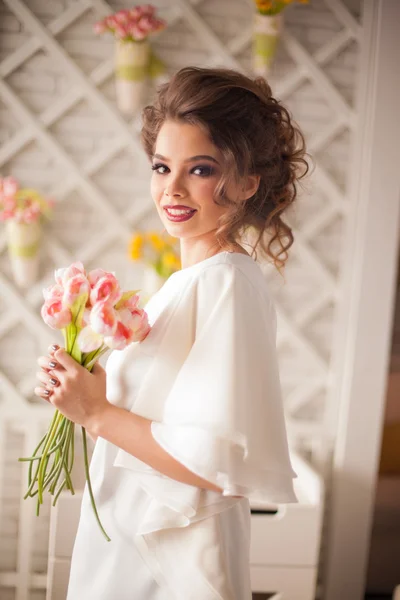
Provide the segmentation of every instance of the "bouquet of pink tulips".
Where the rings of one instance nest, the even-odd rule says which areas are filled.
[[[106,17],[94,25],[94,29],[95,33],[100,34],[107,32],[111,32],[117,39],[128,41],[140,41],[145,39],[151,34],[158,32],[165,28],[166,24],[164,20],[155,17],[155,7],[151,5],[141,5],[131,9],[121,10],[114,14]]]
[[[146,312],[138,307],[139,297],[135,291],[122,292],[114,274],[98,268],[87,273],[81,262],[76,262],[67,268],[62,268],[55,271],[55,284],[43,290],[45,301],[41,310],[42,319],[53,329],[61,329],[64,337],[66,351],[80,364],[91,371],[96,361],[109,349],[122,350],[132,342],[141,341],[148,335],[150,328]],[[55,494],[53,506],[65,486],[75,494],[71,478],[71,472],[74,460],[74,430],[75,424],[56,409],[48,431],[35,449],[31,457],[18,459],[22,461],[30,461],[28,477],[29,488],[24,498],[38,494],[37,505],[37,516],[43,500],[43,492],[48,487],[51,495]],[[82,426],[85,472],[92,505],[97,521],[107,540],[110,541],[100,522],[94,500],[90,481],[85,428]],[[63,471],[64,477],[56,492],[56,487]],[[33,463],[37,463],[35,472],[32,476]],[[37,483],[37,490],[32,490]]]

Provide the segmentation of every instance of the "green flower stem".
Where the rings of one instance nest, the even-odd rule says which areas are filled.
[[[70,446],[74,433],[74,423],[69,421],[68,428],[68,435],[66,443],[62,453],[62,463],[64,467],[65,475],[65,480],[73,496],[75,493],[70,475],[72,468],[68,468],[68,450]]]
[[[61,457],[57,457],[57,463],[56,460],[54,461],[55,469],[55,471],[53,467],[51,474],[50,475],[52,480],[52,484],[49,489],[49,491],[52,495],[54,494],[54,490],[57,484],[63,468],[63,465],[62,454]]]
[[[92,355],[88,361],[89,354],[84,360],[83,365],[90,373],[92,370],[94,365],[100,357],[104,354],[109,350],[108,346],[102,346],[97,350],[93,356]]]
[[[74,463],[74,441],[75,437],[74,433],[75,429],[75,424],[76,423],[72,422],[72,426],[71,443],[67,448],[67,459],[69,462],[69,454],[71,450],[71,463],[68,468],[70,473],[72,472],[72,468]],[[73,490],[72,484],[71,483],[71,488],[67,482],[68,489],[69,488],[72,492]]]
[[[90,497],[93,510],[95,514],[97,522],[98,522],[99,526],[107,540],[107,541],[111,541],[104,529],[100,521],[94,499],[90,480],[88,460],[87,453],[87,448],[86,431],[84,427],[81,427],[82,431],[84,451],[84,457],[85,471],[88,487]]]
[[[55,411],[52,421],[48,430],[34,451],[33,456],[36,456],[38,449],[43,445],[41,444],[45,444],[55,423],[57,415]],[[28,478],[29,484],[29,486],[31,482],[32,462],[29,468]],[[35,477],[36,479],[36,474]]]
[[[48,458],[50,458],[50,454],[55,453],[52,468],[48,477],[50,479],[54,479],[49,491],[52,495],[59,479],[63,465],[62,458],[65,451],[64,449],[65,443],[68,443],[69,425],[69,421],[64,417],[61,424],[58,429],[57,434],[60,438],[59,442],[48,452]]]
[[[17,459],[21,462],[29,461],[28,479],[29,485],[28,490],[24,498],[38,496],[36,513],[39,517],[40,507],[43,502],[43,493],[49,486],[49,493],[54,496],[53,505],[54,507],[62,491],[65,487],[75,494],[71,476],[75,455],[75,423],[66,418],[60,411],[56,410],[46,434],[42,438],[31,456]],[[80,331],[83,312],[85,308],[86,301],[83,296],[76,305],[73,322],[67,327],[62,329],[64,340],[64,346],[67,353],[90,372],[97,361],[109,348],[103,344],[99,349],[88,353],[82,353],[77,343],[77,338]],[[82,426],[85,474],[92,507],[99,526],[107,541],[111,541],[100,521],[95,502],[90,478],[87,448],[86,429]],[[65,475],[59,484],[62,471]],[[32,490],[37,482],[37,490]]]
[[[43,496],[41,486],[43,485],[45,468],[44,464],[47,453],[56,433],[60,421],[64,418],[62,414],[58,410],[56,411],[57,417],[55,423],[51,431],[51,433],[47,441],[44,449],[42,458],[39,465],[38,482],[38,490],[39,488],[38,500],[42,505],[43,501]]]
[[[35,475],[32,481],[30,481],[28,488],[28,490],[24,497],[25,500],[28,496],[31,496],[31,491],[35,483],[37,478],[37,474],[39,469],[40,464],[38,461],[36,471],[35,470]],[[31,468],[32,464],[32,462],[30,466]]]
[[[52,504],[54,507],[55,505],[57,500],[63,489],[66,484],[66,479],[64,479],[64,480],[60,486],[56,494],[55,495],[54,500]]]
[[[28,490],[24,498],[25,500],[29,496],[32,489],[36,481],[41,459],[42,459],[43,455],[36,457],[36,453],[42,445],[48,438],[51,432],[56,420],[57,415],[56,412],[53,416],[53,419],[51,425],[46,433],[35,449],[32,457],[28,458],[20,458],[19,461],[31,460],[28,473]],[[34,476],[32,480],[32,472],[33,460],[38,460],[39,462],[36,469]]]

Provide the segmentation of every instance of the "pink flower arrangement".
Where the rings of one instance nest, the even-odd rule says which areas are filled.
[[[41,310],[42,318],[52,329],[62,329],[67,340],[68,334],[65,330],[72,322],[77,330],[76,347],[78,355],[73,358],[80,359],[79,353],[86,355],[81,363],[86,366],[87,357],[94,353],[103,353],[109,349],[121,350],[134,341],[142,341],[150,331],[145,311],[138,307],[139,297],[135,291],[122,292],[114,274],[100,269],[95,269],[87,274],[81,262],[75,262],[70,267],[55,270],[55,285],[43,290],[45,301]],[[91,355],[90,361],[94,360]]]
[[[82,263],[78,261],[65,268],[61,268],[55,271],[55,284],[43,289],[44,303],[41,308],[41,317],[50,328],[62,330],[65,342],[65,350],[80,364],[91,371],[97,360],[109,349],[122,350],[132,343],[144,340],[150,331],[147,313],[138,307],[139,297],[135,291],[122,291],[115,274],[98,268],[87,273]],[[74,451],[74,423],[56,409],[52,423],[31,457],[18,459],[24,461],[30,461],[29,476],[29,488],[25,498],[38,494],[37,515],[43,500],[43,491],[49,485],[50,494],[56,493],[53,506],[65,485],[74,493],[71,477]],[[110,541],[101,524],[97,512],[90,482],[86,443],[86,432],[82,426],[85,470],[92,506],[99,525],[107,540]],[[54,492],[63,469],[65,477],[56,492]],[[37,465],[34,477],[32,477],[32,468],[35,461]],[[51,456],[53,460],[51,468],[47,466]],[[36,482],[38,488],[34,493],[32,490]],[[43,446],[42,453],[38,455],[39,449]]]
[[[26,188],[20,189],[19,185],[15,178],[11,177],[0,178],[0,221],[4,221],[13,220],[19,223],[25,223],[27,224],[38,221],[42,215],[49,216],[51,210],[54,206],[54,201],[49,199],[45,200],[36,190]]]
[[[147,38],[149,35],[160,31],[166,27],[166,22],[160,19],[155,16],[155,7],[149,4],[139,6],[129,9],[121,10],[114,14],[106,17],[94,25],[94,30],[96,34],[102,34],[106,32],[110,32],[118,39],[126,41],[141,41]]]

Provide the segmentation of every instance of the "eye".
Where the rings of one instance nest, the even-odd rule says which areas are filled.
[[[194,167],[191,172],[199,176],[204,177],[208,177],[214,174],[214,169],[210,166],[206,165],[200,166],[201,165]]]
[[[157,164],[152,165],[151,169],[159,174],[165,174],[168,168],[166,165],[159,163]],[[161,169],[165,169],[166,170],[161,170]]]

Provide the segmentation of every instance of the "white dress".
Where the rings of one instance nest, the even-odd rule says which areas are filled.
[[[223,489],[223,494],[176,481],[155,470],[130,454],[99,437],[95,446],[90,466],[91,483],[100,519],[112,542],[105,540],[94,517],[86,485],[83,496],[80,519],[72,557],[67,600],[251,600],[249,561],[250,535],[250,497],[277,504],[297,502],[292,481],[297,476],[291,465],[286,434],[275,345],[276,333],[276,314],[262,270],[251,257],[238,253],[222,252],[172,275],[145,307],[152,329],[144,341],[111,353],[107,362],[107,398],[112,403],[150,419],[152,435],[163,448],[192,471]]]

